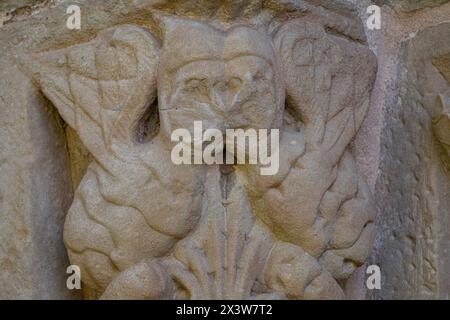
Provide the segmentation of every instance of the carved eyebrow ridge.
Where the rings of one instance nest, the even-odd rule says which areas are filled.
[[[170,74],[173,74],[177,72],[183,67],[192,63],[202,61],[208,61],[215,62],[213,61],[222,62],[220,61],[227,62],[241,57],[250,56],[251,56],[259,58],[263,60],[272,67],[273,67],[273,62],[265,56],[257,54],[258,53],[248,52],[238,52],[240,53],[233,54],[229,56],[226,58],[196,58],[188,60],[184,63],[181,65],[171,69],[169,71]]]

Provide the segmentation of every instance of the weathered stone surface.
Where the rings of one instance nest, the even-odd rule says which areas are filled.
[[[377,231],[376,255],[375,260],[383,270],[384,286],[377,296],[386,299],[398,298],[409,299],[448,298],[450,288],[448,274],[448,249],[450,245],[449,197],[450,183],[439,158],[439,152],[432,129],[434,115],[438,116],[440,112],[436,101],[440,94],[448,95],[450,87],[441,73],[433,64],[436,58],[446,55],[450,50],[450,24],[444,23],[419,32],[414,38],[404,41],[399,54],[397,98],[388,108],[382,143],[383,155],[381,173],[377,188],[377,202],[384,209],[378,220],[380,227]]]
[[[379,1],[375,1],[375,3],[380,4],[387,4],[393,6],[393,7],[402,11],[409,12],[418,10],[426,8],[435,7],[445,3],[449,2],[449,0],[377,0]]]
[[[433,120],[434,130],[435,134],[443,149],[443,153],[442,157],[447,170],[450,170],[450,98],[446,96],[440,95],[437,102],[438,106],[437,116],[435,116]]]
[[[447,54],[433,59],[433,64],[439,71],[449,84],[450,84],[450,54]]]
[[[365,257],[370,254],[372,233],[376,234],[375,244],[367,263],[381,266],[382,290],[369,291],[368,298],[449,298],[450,235],[449,120],[449,25],[450,3],[446,1],[292,0],[206,1],[139,0],[135,1],[77,1],[82,11],[82,30],[66,29],[66,8],[72,1],[10,0],[0,2],[0,273],[0,298],[76,298],[81,296],[66,289],[66,267],[72,263],[81,265],[84,298],[293,298],[365,298]],[[207,127],[280,128],[282,137],[280,174],[260,177],[258,168],[246,165],[174,166],[170,159],[170,132],[178,126],[192,127],[192,121],[201,119]],[[390,4],[382,8],[382,30],[363,30],[367,7],[372,4]],[[369,46],[378,56],[378,76],[369,106],[375,63]],[[375,205],[378,214],[374,228]]]
[[[376,65],[374,57],[367,46],[361,23],[345,6],[322,2],[322,6],[300,1],[294,14],[291,7],[270,1],[227,2],[208,6],[193,2],[146,3],[139,17],[131,6],[127,20],[117,22],[112,15],[102,21],[86,19],[84,29],[70,42],[64,34],[51,39],[52,27],[39,34],[46,40],[20,43],[24,50],[11,49],[15,60],[47,99],[54,105],[65,122],[73,129],[93,158],[76,190],[64,227],[64,240],[71,262],[81,267],[83,284],[90,297],[115,298],[244,298],[263,297],[300,299],[345,298],[345,282],[369,255],[373,233],[374,210],[369,191],[355,164],[349,145],[366,115]],[[192,128],[194,120],[202,120],[204,128],[234,128],[281,129],[280,171],[273,176],[261,176],[258,166],[237,164],[230,170],[217,165],[175,166],[170,159],[170,134],[177,128]],[[71,159],[88,159],[71,131],[67,131]],[[72,164],[72,180],[76,186],[86,160]],[[58,239],[58,232],[34,226],[31,231],[44,238],[51,232]],[[63,164],[67,165],[67,154],[47,149],[40,151],[50,157],[60,153]],[[57,181],[70,189],[67,175]],[[141,23],[142,14],[148,15],[150,24]],[[110,5],[110,9],[123,13],[124,9]],[[38,191],[31,188],[26,194],[36,196]],[[59,127],[58,139],[66,136]],[[47,13],[56,18],[56,8]],[[55,261],[64,264],[64,259],[55,257]],[[68,198],[58,194],[58,201]],[[41,207],[49,204],[40,199]]]
[[[31,7],[38,5],[42,5],[44,2],[48,2],[48,0],[5,0],[0,3],[0,11],[12,11],[18,9],[16,8]]]
[[[0,298],[21,299],[69,298],[73,296],[65,287],[65,269],[67,265],[67,255],[62,242],[62,225],[71,200],[71,186],[69,177],[67,157],[65,155],[65,143],[62,137],[61,121],[55,110],[48,101],[42,97],[32,85],[30,81],[11,61],[7,55],[0,58],[0,138],[0,289]]]

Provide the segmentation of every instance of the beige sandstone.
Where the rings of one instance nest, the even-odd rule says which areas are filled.
[[[383,6],[383,30],[368,31],[364,22],[369,1],[285,1],[265,0],[233,1],[81,1],[82,30],[65,29],[67,1],[7,1],[0,9],[5,17],[0,32],[0,42],[4,44],[0,58],[0,180],[0,298],[79,298],[81,293],[67,290],[65,268],[70,264],[80,265],[84,298],[121,299],[247,299],[251,298],[296,299],[348,299],[365,297],[364,263],[380,264],[384,287],[367,295],[372,298],[446,298],[450,289],[449,264],[449,179],[444,167],[449,161],[449,40],[450,25],[444,23],[450,4],[429,10],[425,0],[417,6]],[[255,165],[174,165],[170,158],[170,133],[178,127],[191,128],[194,120],[202,120],[204,128],[280,129],[280,170],[275,176],[261,176]],[[421,18],[410,27],[409,14]],[[444,17],[433,15],[439,9]]]
[[[378,0],[374,2],[377,4],[387,4],[391,6],[400,11],[409,12],[416,11],[422,9],[431,7],[435,7],[448,2],[448,0]]]

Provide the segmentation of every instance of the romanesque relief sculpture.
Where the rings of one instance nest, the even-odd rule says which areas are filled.
[[[433,120],[433,125],[435,134],[438,140],[441,144],[446,154],[444,156],[444,163],[450,171],[450,98],[441,94],[438,98],[438,114]]]
[[[444,94],[440,94],[437,98],[437,113],[433,120],[433,127],[435,135],[438,140],[443,148],[444,152],[444,157],[443,159],[445,167],[450,171],[450,97]],[[450,86],[450,54],[446,54],[438,57],[432,60],[433,65],[447,82]]]
[[[159,15],[161,36],[136,25],[122,25],[102,31],[91,41],[53,51],[33,54],[30,69],[37,85],[58,110],[63,119],[75,130],[94,159],[77,189],[65,223],[64,241],[72,264],[81,266],[83,286],[95,297],[107,299],[248,299],[252,298],[327,299],[345,299],[345,284],[356,268],[364,263],[372,245],[374,208],[366,184],[357,170],[349,145],[365,117],[376,69],[375,60],[354,20],[342,15],[342,24],[329,24],[305,13],[302,17],[287,19],[278,18],[264,25],[229,23],[224,24]],[[203,129],[251,128],[280,129],[280,166],[277,175],[260,175],[259,165],[174,165],[171,160],[171,132],[178,128],[192,128],[193,121],[203,121]]]

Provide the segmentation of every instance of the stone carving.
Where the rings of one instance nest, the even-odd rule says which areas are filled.
[[[375,299],[445,299],[449,291],[449,278],[446,266],[448,243],[444,240],[449,229],[449,199],[450,181],[445,173],[439,153],[444,150],[434,142],[438,140],[433,132],[433,117],[440,114],[436,104],[439,94],[448,95],[448,74],[445,70],[445,58],[450,51],[450,25],[446,23],[436,23],[436,13],[440,13],[440,8],[430,11],[431,25],[422,29],[413,37],[398,43],[398,50],[392,58],[396,66],[392,71],[396,79],[385,86],[383,90],[390,91],[386,111],[381,129],[379,175],[376,185],[377,205],[381,211],[377,219],[376,240],[371,260],[381,267],[383,278],[381,290],[374,290],[369,293]],[[387,62],[390,58],[383,57],[379,59]],[[408,29],[406,35],[414,29]],[[386,88],[394,84],[391,89]]]
[[[345,298],[345,283],[357,267],[364,263],[372,245],[374,208],[365,182],[357,170],[349,145],[365,117],[376,68],[374,57],[364,42],[364,36],[348,22],[330,25],[307,16],[289,20],[278,19],[266,27],[238,24],[224,26],[170,16],[159,17],[162,33],[161,39],[148,30],[136,25],[122,25],[102,31],[91,41],[61,49],[32,55],[29,67],[35,81],[63,118],[76,132],[94,158],[77,189],[65,223],[64,239],[71,263],[81,266],[83,282],[89,296],[107,299],[246,299],[253,298],[336,299]],[[194,120],[203,120],[203,128],[280,128],[280,171],[275,176],[261,176],[256,165],[173,165],[170,159],[170,133],[177,128],[191,128]]]
[[[446,157],[444,160],[446,165],[449,170],[450,168],[450,98],[443,95],[438,96],[438,114],[433,120],[434,131],[437,138],[446,152]]]
[[[435,7],[444,4],[448,2],[448,0],[416,0],[412,1],[408,0],[375,0],[374,2],[379,5],[387,4],[401,11],[407,12],[411,12],[426,8]]]
[[[437,116],[434,117],[433,122],[433,126],[434,132],[437,138],[441,144],[446,154],[444,161],[445,166],[450,170],[450,98],[443,94],[439,94],[437,101]],[[433,66],[439,71],[442,76],[447,82],[450,86],[450,54],[446,54],[432,60]]]

